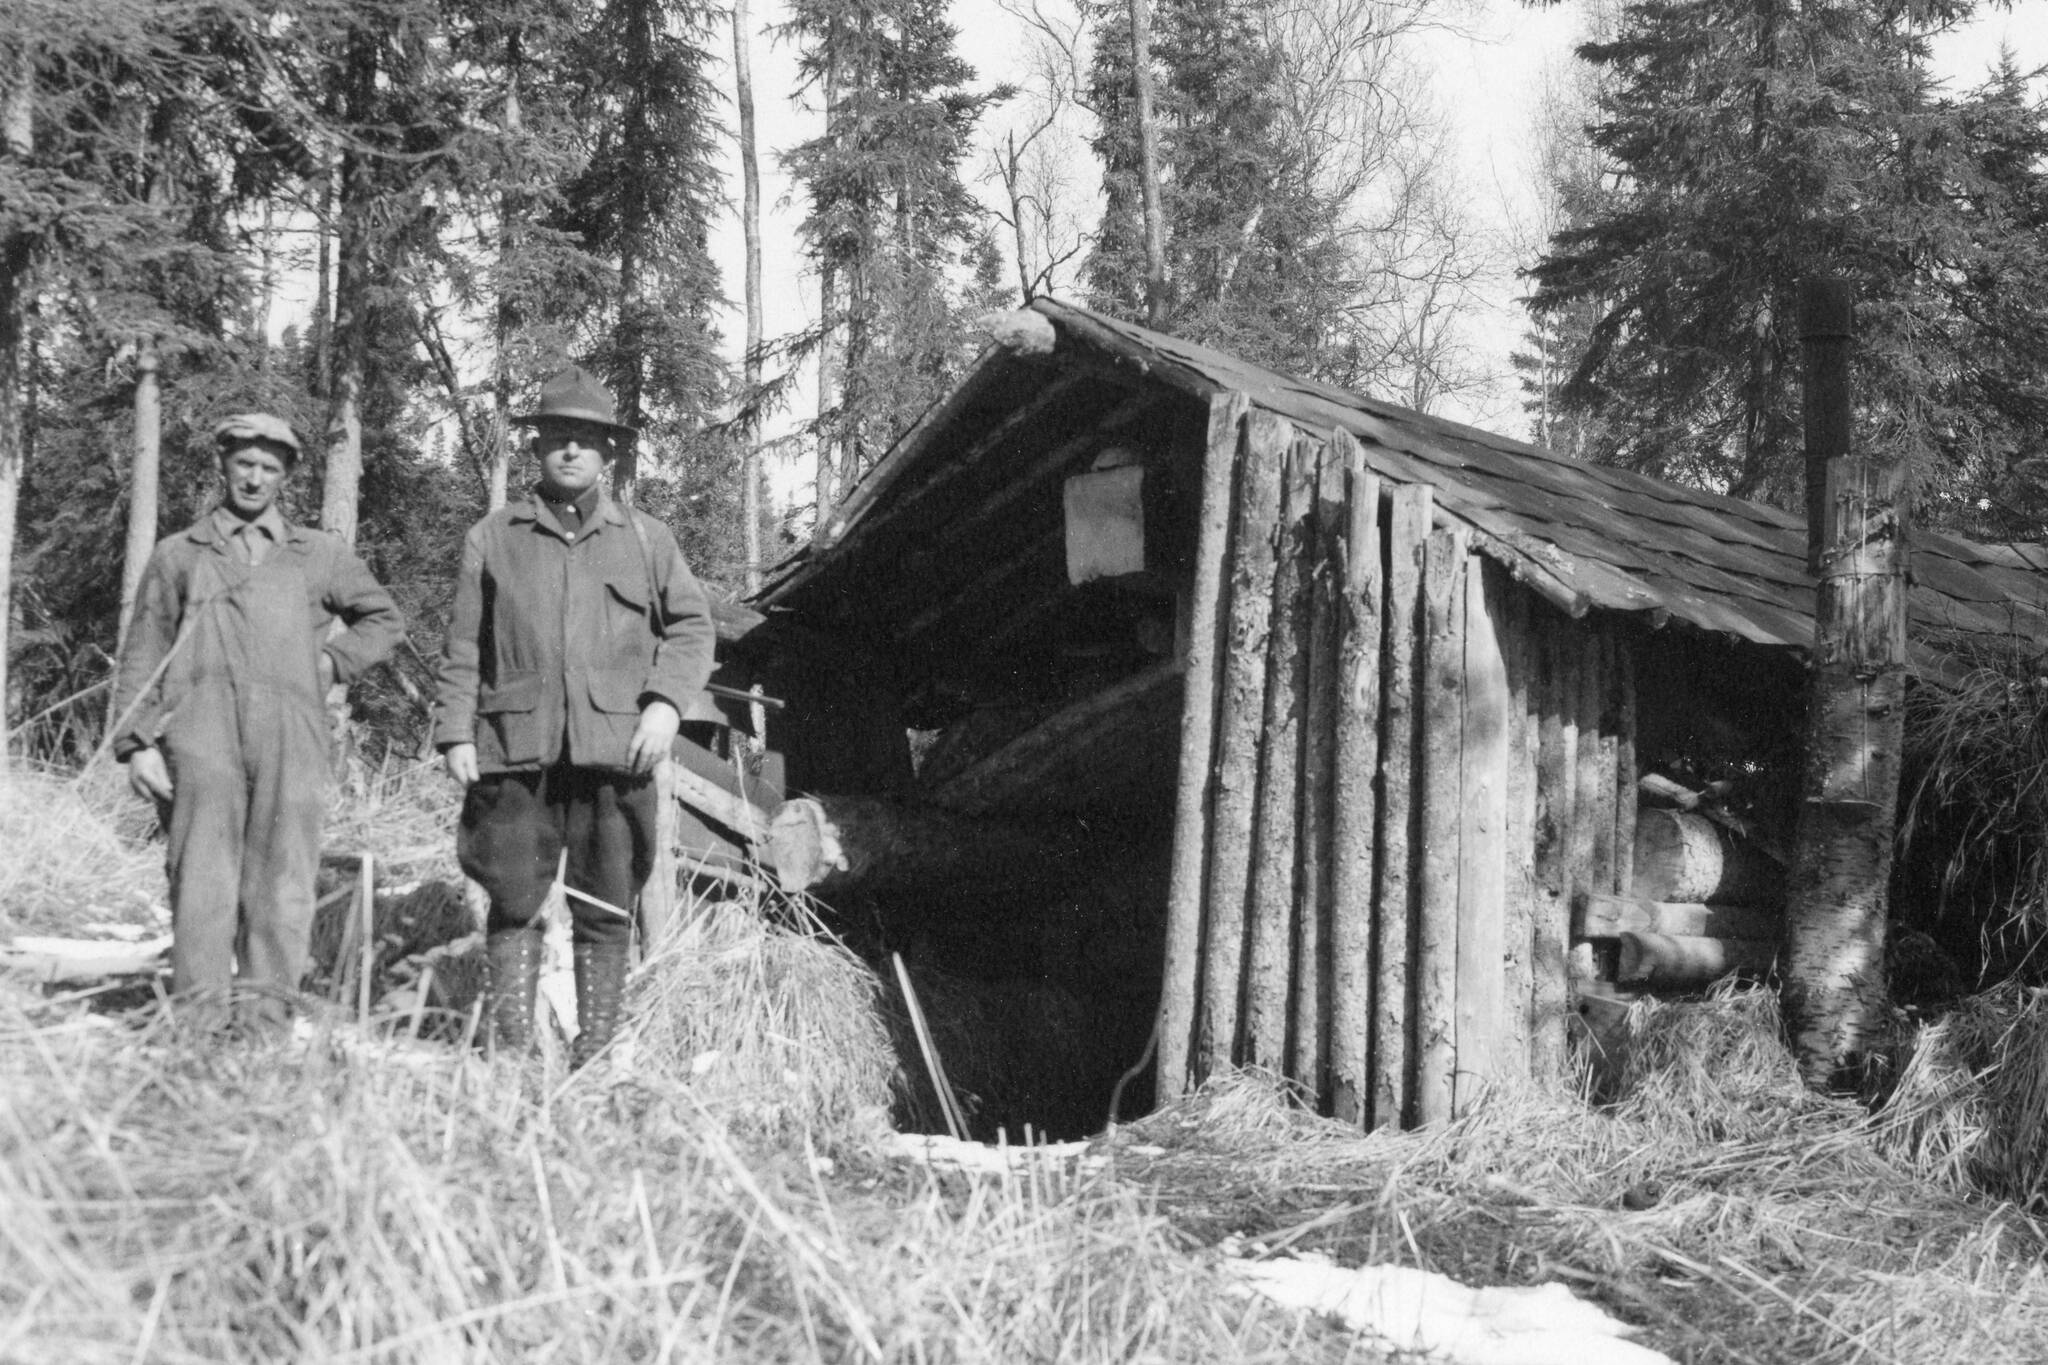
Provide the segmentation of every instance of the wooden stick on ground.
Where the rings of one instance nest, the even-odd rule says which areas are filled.
[[[357,1011],[359,1019],[366,1020],[370,1012],[373,970],[376,941],[374,929],[375,905],[374,855],[366,850],[361,854],[359,889],[360,961],[357,985]]]

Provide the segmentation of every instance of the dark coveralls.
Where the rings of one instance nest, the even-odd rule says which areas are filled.
[[[490,514],[467,532],[440,674],[435,742],[441,750],[466,741],[476,744],[480,779],[468,790],[458,832],[458,856],[465,873],[490,892],[490,931],[516,930],[534,924],[566,848],[566,886],[626,912],[651,870],[657,824],[652,779],[630,773],[628,750],[645,704],[665,699],[684,715],[711,674],[716,636],[707,598],[664,523],[614,502],[599,490],[572,535],[538,494]],[[632,921],[571,897],[572,939],[578,945],[624,945]]]
[[[296,990],[306,965],[328,778],[327,721],[319,671],[323,648],[339,682],[351,682],[391,651],[403,634],[402,618],[391,597],[340,537],[275,519],[280,536],[257,565],[245,562],[229,541],[233,515],[220,510],[157,544],[142,579],[117,678],[113,750],[121,760],[152,745],[162,750],[175,790],[165,819],[173,928],[173,990],[180,994],[227,986],[234,977],[287,994]],[[260,1017],[281,1018],[282,996],[250,1002]],[[327,626],[338,616],[348,628],[327,640]]]

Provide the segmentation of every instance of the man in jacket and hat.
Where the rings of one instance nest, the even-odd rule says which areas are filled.
[[[595,1056],[616,1034],[630,954],[633,901],[653,867],[657,821],[654,768],[669,752],[683,714],[712,672],[715,633],[707,599],[666,525],[607,496],[607,475],[636,432],[616,420],[613,397],[594,377],[573,366],[544,383],[536,410],[513,419],[530,428],[540,476],[530,495],[481,519],[466,535],[440,675],[435,738],[451,775],[467,789],[457,835],[463,871],[487,890],[488,1035],[491,1047],[516,1053],[530,1046],[541,951],[540,910],[560,865],[564,868],[578,1004],[577,1066]]]
[[[403,635],[403,621],[393,600],[341,537],[288,522],[276,503],[302,452],[292,427],[273,414],[243,413],[224,418],[212,429],[225,491],[219,505],[189,528],[158,543],[146,568],[121,652],[113,705],[113,752],[126,763],[132,788],[157,803],[167,835],[173,935],[173,991],[189,1020],[220,1023],[229,986],[241,987],[230,1012],[237,1023],[282,1024],[306,966],[328,772],[326,690],[335,682],[350,683],[391,651]],[[329,636],[336,617],[347,627]]]

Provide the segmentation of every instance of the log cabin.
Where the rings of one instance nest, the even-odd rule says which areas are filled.
[[[1602,466],[1319,384],[1045,298],[1009,316],[964,380],[914,424],[755,599],[723,620],[722,678],[776,699],[766,738],[779,769],[759,807],[711,824],[733,847],[932,969],[987,982],[1050,981],[1081,1004],[1072,1069],[1098,1122],[1114,1077],[1157,1046],[1138,1101],[1179,1092],[1222,1066],[1258,1065],[1285,1075],[1323,1110],[1366,1127],[1455,1116],[1496,1079],[1562,1077],[1579,1010],[1632,988],[1684,988],[1731,970],[1769,970],[1796,777],[1815,594],[1799,515]],[[1955,668],[1944,641],[2001,632],[2048,640],[2039,551],[1916,534],[1911,645],[1922,677]]]

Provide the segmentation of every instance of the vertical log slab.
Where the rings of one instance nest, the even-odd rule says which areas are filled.
[[[1532,715],[1531,653],[1528,623],[1530,596],[1501,572],[1487,575],[1489,611],[1497,622],[1508,683],[1508,713],[1504,901],[1501,927],[1503,972],[1502,1044],[1499,1062],[1505,1074],[1528,1074],[1533,984],[1531,961],[1534,933],[1533,838],[1537,726]]]
[[[1541,672],[1535,831],[1533,847],[1536,881],[1531,959],[1532,980],[1531,1071],[1540,1081],[1553,1081],[1565,1075],[1567,1015],[1570,1007],[1567,972],[1570,905],[1570,851],[1576,793],[1578,656],[1569,620],[1549,611],[1534,611],[1532,625],[1539,647]]]
[[[1308,589],[1311,577],[1304,567],[1311,547],[1316,452],[1304,438],[1295,438],[1288,447],[1276,543],[1272,614],[1266,656],[1265,718],[1252,846],[1244,1030],[1247,1063],[1284,1073],[1287,1063],[1296,902],[1301,826],[1301,762],[1307,686]]]
[[[1420,805],[1417,778],[1416,711],[1420,664],[1422,560],[1433,510],[1433,493],[1427,485],[1398,485],[1392,488],[1389,510],[1382,738],[1372,1044],[1373,1125],[1401,1125],[1412,1115],[1414,994],[1412,972],[1418,882],[1413,861],[1419,842]]]
[[[1190,1087],[1201,948],[1203,873],[1211,835],[1210,816],[1214,770],[1220,652],[1218,642],[1225,597],[1226,560],[1232,496],[1247,399],[1241,392],[1224,392],[1211,400],[1202,474],[1202,498],[1186,639],[1183,709],[1159,1026],[1156,1093],[1162,1104]]]
[[[1599,633],[1584,623],[1576,623],[1570,634],[1567,648],[1573,659],[1573,698],[1576,747],[1573,781],[1572,819],[1567,832],[1567,858],[1563,905],[1567,912],[1578,894],[1602,889],[1594,876],[1601,795],[1599,722],[1603,701],[1599,663]],[[1569,944],[1569,922],[1560,937]],[[1611,844],[1611,823],[1605,835]]]
[[[1617,632],[1612,638],[1613,654],[1611,670],[1616,699],[1616,759],[1614,863],[1614,894],[1629,895],[1633,884],[1639,776],[1636,743],[1637,704],[1633,645]]]
[[[1370,1114],[1371,1020],[1373,993],[1373,902],[1376,868],[1376,776],[1379,759],[1382,574],[1378,520],[1379,486],[1356,442],[1340,428],[1331,444],[1343,459],[1346,473],[1345,542],[1342,548],[1343,589],[1339,603],[1338,700],[1331,865],[1330,1064],[1333,1114],[1344,1123],[1364,1124]]]
[[[1576,887],[1574,892],[1607,893],[1613,885],[1616,865],[1617,755],[1618,716],[1615,710],[1619,692],[1613,680],[1615,651],[1611,628],[1603,623],[1592,630],[1587,653],[1589,686],[1595,702],[1597,744],[1593,752],[1594,805],[1590,813],[1592,853],[1588,882]]]
[[[1456,1049],[1457,938],[1461,877],[1462,759],[1464,714],[1466,533],[1457,528],[1433,531],[1427,541],[1423,572],[1424,644],[1423,684],[1420,697],[1421,801],[1420,903],[1416,944],[1416,1075],[1414,1108],[1418,1125],[1444,1121],[1453,1116]]]
[[[1508,795],[1510,687],[1498,627],[1489,607],[1487,560],[1475,554],[1465,560],[1463,594],[1462,706],[1457,877],[1455,912],[1454,1113],[1468,1113],[1486,1087],[1503,1072]]]
[[[1293,1023],[1290,1039],[1289,1073],[1315,1093],[1319,1107],[1329,1096],[1331,977],[1330,959],[1333,881],[1336,730],[1340,704],[1338,688],[1346,513],[1346,452],[1334,438],[1322,448],[1316,469],[1312,520],[1313,544],[1304,567],[1308,617],[1307,685],[1300,783],[1301,838],[1294,952]]]
[[[1254,411],[1248,415],[1237,505],[1229,548],[1230,578],[1227,640],[1223,647],[1222,686],[1217,719],[1215,794],[1211,810],[1201,974],[1201,1014],[1197,1024],[1197,1079],[1237,1060],[1252,846],[1275,568],[1275,543],[1286,454],[1294,429],[1275,415]]]

